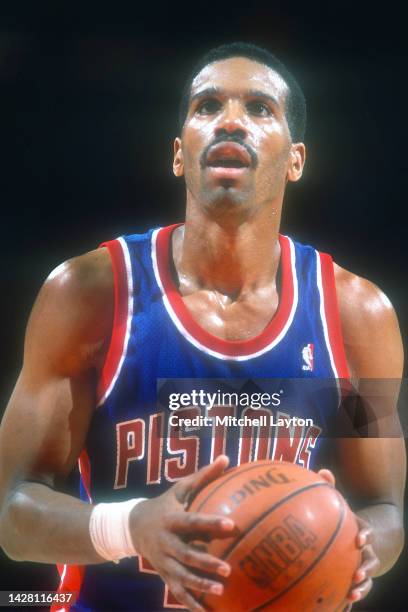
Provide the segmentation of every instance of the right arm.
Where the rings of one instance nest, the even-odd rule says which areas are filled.
[[[108,249],[100,249],[61,265],[47,280],[40,292],[31,314],[26,333],[23,367],[3,419],[0,431],[0,544],[8,556],[15,560],[25,560],[48,563],[91,564],[107,562],[95,552],[89,533],[89,527],[92,505],[57,491],[58,487],[72,470],[84,446],[96,402],[96,384],[109,344],[113,315],[113,277]],[[203,610],[187,589],[203,592],[222,592],[222,583],[199,575],[203,572],[225,576],[231,571],[228,564],[185,542],[185,537],[199,533],[210,538],[229,536],[234,524],[227,518],[185,512],[186,501],[193,492],[222,473],[228,462],[225,457],[219,457],[215,462],[177,483],[161,496],[138,504],[131,512],[129,523],[135,549],[149,560],[181,603],[197,612]]]
[[[12,559],[44,562],[85,563],[101,562],[90,541],[88,525],[92,506],[55,490],[72,470],[84,445],[95,404],[95,382],[98,369],[104,357],[112,323],[112,273],[108,253],[101,249],[61,265],[47,280],[41,290],[31,313],[26,333],[23,367],[5,413],[0,430],[0,544]]]

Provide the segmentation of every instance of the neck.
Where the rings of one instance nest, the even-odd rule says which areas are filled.
[[[278,238],[280,219],[280,207],[264,206],[260,212],[250,218],[234,223],[225,224],[214,218],[198,207],[187,203],[187,209],[185,226],[175,231],[173,237],[173,256],[180,283],[180,292],[185,295],[201,289],[216,291],[235,300],[241,299],[244,295],[274,283],[281,253]]]

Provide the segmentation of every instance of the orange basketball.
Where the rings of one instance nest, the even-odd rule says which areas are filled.
[[[261,461],[232,469],[200,491],[190,506],[190,511],[228,515],[236,522],[237,532],[228,539],[212,541],[208,546],[208,551],[229,563],[232,568],[231,575],[224,581],[224,593],[221,597],[205,594],[199,599],[207,609],[226,612],[239,612],[259,610],[276,610],[291,612],[341,611],[345,605],[344,601],[352,582],[352,577],[360,562],[360,552],[356,546],[357,524],[354,516],[341,494],[316,473],[293,464],[280,462]]]

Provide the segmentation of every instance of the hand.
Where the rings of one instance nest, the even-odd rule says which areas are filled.
[[[359,528],[359,532],[357,536],[357,545],[361,550],[361,564],[353,576],[353,585],[349,592],[346,600],[348,603],[346,610],[350,610],[352,604],[367,596],[373,585],[372,578],[376,573],[380,566],[380,562],[372,547],[373,535],[371,526],[363,519],[355,514]],[[318,472],[326,481],[335,487],[335,478],[332,472],[326,469],[323,469]]]
[[[230,537],[235,523],[227,517],[200,513],[186,512],[189,499],[204,486],[221,475],[228,465],[228,457],[220,456],[211,464],[174,484],[167,492],[155,498],[139,503],[132,511],[130,517],[130,526],[133,540],[136,550],[149,561],[167,584],[172,593],[182,605],[195,612],[205,612],[203,608],[189,591],[193,591],[221,595],[223,591],[223,584],[215,579],[203,577],[203,573],[227,577],[231,570],[229,564],[205,552],[187,540],[207,540]]]
[[[356,517],[359,527],[359,532],[357,536],[357,545],[361,550],[361,556],[362,562],[360,566],[356,571],[353,577],[353,585],[348,595],[347,600],[352,604],[367,596],[372,587],[372,576],[374,576],[380,567],[380,562],[372,547],[373,537],[372,527],[363,519],[356,515]]]

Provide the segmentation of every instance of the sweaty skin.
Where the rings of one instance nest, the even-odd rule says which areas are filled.
[[[260,333],[275,314],[279,299],[275,281],[280,255],[278,232],[286,182],[300,179],[305,158],[305,145],[292,142],[285,114],[286,85],[271,69],[245,58],[232,58],[206,66],[193,81],[190,107],[181,136],[174,143],[174,173],[185,178],[187,191],[186,224],[173,233],[172,251],[179,290],[194,319],[206,330],[226,340],[245,340]],[[110,341],[113,313],[113,277],[108,250],[100,249],[66,262],[52,273],[40,291],[27,326],[23,366],[0,429],[0,544],[12,559],[48,562],[89,564],[103,562],[91,544],[88,527],[92,506],[55,490],[72,470],[83,447],[95,405],[96,385]],[[338,484],[358,516],[361,528],[358,540],[364,558],[349,596],[350,603],[366,595],[371,588],[372,577],[388,571],[399,557],[403,542],[402,520],[405,461],[403,438],[377,438],[334,439],[336,463],[334,469]],[[230,570],[228,564],[188,545],[183,536],[199,531],[212,538],[227,536],[233,528],[233,521],[220,517],[186,513],[184,507],[190,493],[221,474],[229,461],[221,456],[213,464],[175,484],[163,496],[139,504],[131,513],[131,529],[136,549],[152,563],[181,603],[195,612],[203,609],[188,589],[221,594],[222,582],[199,577],[199,569],[226,577]],[[384,294],[371,283],[335,265],[335,279],[347,360],[356,387],[364,385],[363,379],[399,379],[402,374],[402,344],[395,312]],[[389,400],[388,413],[395,415],[397,394]],[[330,481],[334,476],[326,470],[324,474]],[[238,158],[247,164],[239,167]]]

